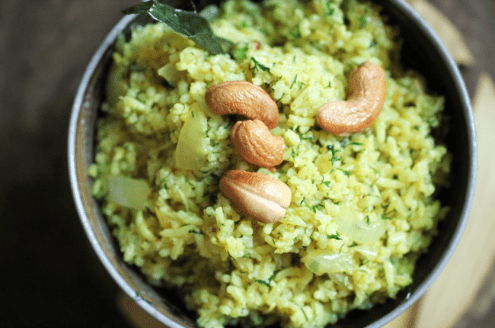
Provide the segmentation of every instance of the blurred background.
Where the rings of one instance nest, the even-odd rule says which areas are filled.
[[[70,189],[67,165],[67,132],[72,102],[84,70],[96,48],[113,26],[122,16],[120,10],[138,2],[138,0],[0,0],[0,268],[0,296],[3,304],[0,310],[0,326],[8,327],[132,327],[123,316],[117,301],[119,289],[107,273],[90,247],[77,215]],[[494,54],[495,50],[495,2],[491,0],[429,0],[458,27],[474,57],[474,63],[461,67],[470,95],[474,95],[479,76],[483,71],[495,78]],[[489,314],[470,319],[470,327],[494,327],[495,307]]]

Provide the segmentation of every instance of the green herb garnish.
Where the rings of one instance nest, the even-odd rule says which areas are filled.
[[[327,1],[326,4],[327,10],[327,14],[331,16],[332,15],[334,14],[335,10],[335,8],[331,7],[331,1]]]
[[[301,35],[300,26],[298,25],[296,29],[296,31],[292,32],[289,33],[295,38],[299,38],[303,35]]]
[[[360,17],[360,28],[364,28],[367,25],[368,21],[367,17],[363,15],[363,16]]]
[[[309,322],[309,319],[307,315],[301,306],[300,308],[307,322]]]
[[[310,133],[309,131],[301,135],[301,140],[315,140],[316,138],[315,136],[311,134],[308,137],[307,134]]]
[[[254,65],[252,68],[250,65],[249,69],[253,71],[259,71],[260,68],[263,71],[265,71],[269,73],[270,73],[270,68],[260,63],[253,57],[251,57],[252,62],[253,60]]]
[[[265,280],[255,280],[255,283],[256,281],[259,285],[260,284],[270,287],[270,282]]]
[[[291,90],[294,85],[297,79],[297,73],[290,87]]]
[[[314,210],[305,200],[304,196],[300,203],[301,207],[304,203],[304,206],[310,209],[310,210]]]
[[[225,39],[215,36],[211,28],[207,19],[198,13],[177,9],[169,5],[161,3],[157,0],[143,2],[123,10],[123,14],[127,15],[132,14],[148,14],[154,19],[165,24],[174,31],[189,38],[194,41],[203,48],[214,55],[228,52],[233,43]]]
[[[396,209],[390,210],[392,211],[387,212],[390,205],[390,203],[386,205],[382,205],[383,210],[384,208],[384,212],[381,216],[381,218],[387,220],[391,220],[392,218],[396,213]]]
[[[269,287],[271,286],[271,283],[275,276],[278,271],[276,272],[275,272],[272,276],[267,279],[263,280],[255,280],[256,283],[259,283]]]
[[[348,137],[344,137],[341,142],[341,147],[343,148],[347,146],[348,145],[362,145],[362,143],[351,141],[350,141]]]
[[[341,171],[347,176],[350,176],[351,172],[340,168],[337,169]]]
[[[337,231],[336,234],[328,235],[326,236],[330,239],[342,240],[339,233]]]
[[[327,149],[331,151],[332,155],[331,162],[333,167],[335,162],[341,160],[341,157],[338,157],[336,156],[339,151],[340,153],[340,150],[335,148],[333,145],[329,145],[328,144]]]
[[[320,207],[321,207],[325,208],[323,204],[318,204],[314,206],[312,206],[312,209],[315,214]]]
[[[233,54],[236,59],[244,59],[248,56],[247,55],[248,46],[246,45],[245,47],[236,49]]]

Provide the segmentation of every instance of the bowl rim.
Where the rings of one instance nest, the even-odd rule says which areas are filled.
[[[459,216],[460,220],[454,232],[452,239],[449,244],[441,259],[423,282],[419,284],[412,296],[406,297],[406,301],[401,304],[382,318],[374,322],[369,328],[378,328],[390,322],[404,312],[424,295],[424,294],[434,281],[438,278],[449,262],[458,245],[467,224],[474,197],[475,192],[477,168],[477,139],[474,118],[469,95],[463,78],[456,63],[447,48],[443,42],[434,30],[426,21],[413,7],[403,0],[385,0],[394,5],[408,17],[416,22],[419,30],[429,38],[437,49],[441,58],[446,65],[459,95],[463,102],[463,115],[467,121],[467,131],[469,154],[466,199],[462,212]]]
[[[73,103],[68,132],[68,159],[70,183],[74,201],[81,223],[86,234],[93,249],[107,271],[122,290],[142,308],[155,318],[171,328],[184,328],[184,327],[159,311],[150,303],[141,297],[136,297],[135,289],[122,277],[112,263],[108,255],[98,241],[94,228],[91,224],[84,206],[78,182],[76,151],[79,117],[82,111],[84,98],[91,79],[97,67],[107,51],[114,43],[119,33],[138,16],[136,15],[129,15],[124,17],[114,26],[101,43],[92,57],[86,68],[80,83]]]
[[[445,46],[436,33],[420,15],[408,4],[402,0],[380,0],[396,8],[415,22],[420,32],[428,37],[436,48],[442,61],[446,64],[448,71],[460,97],[463,101],[463,115],[466,119],[469,154],[466,198],[460,218],[451,240],[444,254],[434,268],[418,286],[413,294],[409,293],[403,302],[385,315],[367,326],[369,328],[379,328],[391,321],[402,313],[419,299],[439,276],[451,258],[457,246],[468,221],[475,191],[477,168],[477,146],[475,125],[469,95],[462,76],[455,62]],[[73,199],[82,225],[93,249],[108,272],[120,288],[140,306],[153,317],[172,328],[180,328],[184,327],[156,309],[152,304],[140,297],[136,297],[135,290],[119,273],[110,260],[108,255],[98,241],[95,231],[88,218],[79,187],[77,171],[76,149],[79,118],[83,108],[84,97],[91,79],[97,67],[107,51],[114,43],[119,33],[135,19],[138,15],[128,15],[121,18],[102,41],[85,69],[83,76],[77,90],[73,103],[68,132],[68,157],[69,175]]]

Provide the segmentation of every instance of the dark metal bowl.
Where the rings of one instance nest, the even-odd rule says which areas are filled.
[[[468,219],[474,193],[476,174],[476,140],[474,124],[469,98],[462,78],[455,63],[437,35],[411,7],[401,0],[374,0],[381,5],[393,24],[400,26],[404,44],[401,61],[404,66],[418,71],[426,77],[430,91],[446,96],[446,114],[450,116],[447,144],[454,157],[452,164],[452,186],[440,194],[443,204],[452,207],[447,218],[440,223],[438,234],[429,248],[429,252],[421,257],[414,272],[412,285],[398,294],[397,298],[375,306],[369,311],[353,311],[345,318],[332,327],[380,327],[393,319],[418,300],[446,266],[460,238]],[[95,53],[86,70],[75,97],[69,129],[68,148],[69,169],[73,195],[82,224],[95,251],[110,274],[125,292],[155,318],[172,328],[195,327],[194,315],[186,311],[176,293],[150,285],[139,271],[125,263],[98,204],[91,194],[92,179],[87,174],[88,166],[93,162],[95,149],[95,124],[99,114],[99,108],[104,98],[104,86],[116,38],[119,32],[129,35],[133,25],[149,22],[149,18],[126,16],[114,27]]]

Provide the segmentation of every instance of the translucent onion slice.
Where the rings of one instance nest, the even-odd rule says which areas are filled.
[[[354,250],[364,256],[365,258],[369,260],[373,260],[377,257],[379,252],[378,251],[379,248],[377,246],[365,245],[359,245],[354,248]]]
[[[321,275],[327,273],[350,272],[353,268],[352,258],[350,254],[344,253],[336,253],[332,251],[319,250],[315,250],[307,253],[301,260],[305,265],[308,269],[317,275]]]
[[[143,210],[148,201],[148,198],[151,192],[151,189],[145,180],[131,178],[120,176],[109,176],[109,198],[116,203],[122,206],[134,209]]]
[[[185,122],[180,132],[177,145],[175,152],[175,162],[177,168],[191,170],[200,169],[206,160],[207,150],[204,146],[204,139],[206,138],[207,120],[204,114],[199,110],[191,112],[190,118],[188,118]]]
[[[343,204],[339,206],[340,211],[335,220],[338,226],[339,233],[360,244],[372,244],[378,241],[384,234],[386,230],[385,224],[381,221],[369,222],[365,215],[358,210],[353,208],[346,204]]]
[[[157,74],[163,77],[170,85],[175,86],[176,82],[180,79],[180,74],[176,67],[176,62],[172,62],[167,64],[159,69],[158,68]]]

